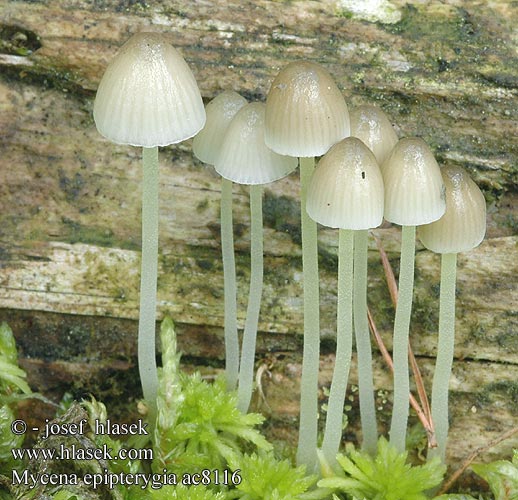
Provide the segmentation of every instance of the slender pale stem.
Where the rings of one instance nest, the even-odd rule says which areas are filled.
[[[159,210],[158,187],[158,147],[152,148],[143,148],[143,180],[142,203],[142,246],[139,325],[138,338],[138,358],[139,370],[144,397],[150,409],[150,419],[152,422],[156,409],[156,400],[158,383],[155,340],[157,279],[158,251],[158,226]]]
[[[336,455],[338,451],[342,435],[343,425],[343,414],[345,397],[351,361],[353,336],[353,256],[354,234],[353,230],[346,230],[340,229],[339,234],[338,279],[337,330],[336,356],[328,404],[324,437],[322,446],[322,450],[327,461],[332,465],[336,463]]]
[[[239,368],[239,343],[237,329],[237,295],[236,274],[234,250],[233,229],[232,200],[232,181],[222,178],[221,189],[221,236],[222,254],[224,277],[224,325],[226,365],[225,374],[226,374],[227,390],[235,390],[237,384]]]
[[[444,462],[448,429],[448,393],[454,353],[456,269],[457,253],[442,254],[441,266],[440,302],[438,342],[436,363],[433,380],[431,407],[432,414],[438,446],[434,449],[429,450],[429,457],[439,456]]]
[[[308,473],[312,473],[316,469],[317,457],[316,453],[317,445],[319,353],[320,349],[319,291],[317,229],[317,225],[308,215],[306,211],[307,189],[315,164],[314,158],[300,158],[301,198],[301,235],[302,239],[304,326],[304,338],[301,383],[300,418],[297,457],[297,465],[305,464]]]
[[[250,190],[251,236],[251,274],[248,304],[243,337],[241,360],[239,372],[238,397],[237,407],[245,414],[248,410],[252,393],[256,342],[263,284],[263,230],[262,207],[262,185],[251,185]]]
[[[359,398],[363,443],[362,448],[372,455],[376,454],[378,437],[377,433],[372,366],[372,352],[369,332],[367,310],[367,283],[368,261],[368,230],[355,231],[354,252],[354,296],[353,300],[354,316],[354,326],[356,342],[358,369]]]
[[[413,407],[427,434],[429,448],[436,447],[435,434],[432,423],[421,407],[419,403],[410,392],[409,397],[411,406]],[[376,342],[385,361],[393,374],[394,370],[392,359],[377,329],[369,309],[367,311],[369,325]]]
[[[406,432],[409,413],[409,372],[408,355],[409,333],[413,291],[415,248],[415,226],[403,226],[400,262],[399,287],[394,326],[393,343],[394,383],[393,409],[390,432],[390,443],[401,452],[405,451]]]

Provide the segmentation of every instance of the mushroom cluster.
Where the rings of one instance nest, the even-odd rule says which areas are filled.
[[[317,469],[318,457],[333,467],[342,437],[344,404],[355,338],[364,451],[375,455],[378,439],[373,380],[371,344],[367,317],[368,231],[385,221],[402,226],[402,236],[398,291],[393,334],[394,400],[389,442],[401,453],[405,449],[410,393],[408,353],[413,292],[416,226],[423,245],[442,256],[438,353],[432,392],[432,413],[437,434],[438,449],[429,453],[444,457],[448,425],[448,382],[452,368],[455,314],[455,270],[457,253],[476,247],[483,239],[485,230],[485,203],[481,192],[462,169],[439,166],[427,144],[421,138],[398,138],[390,120],[380,108],[366,104],[350,111],[330,74],[321,65],[305,60],[288,64],[274,79],[265,103],[249,102],[231,90],[220,94],[204,108],[194,77],[179,53],[158,33],[138,33],[125,44],[108,67],[98,89],[94,107],[95,122],[100,133],[115,143],[143,146],[142,270],[138,354],[143,393],[152,412],[156,396],[155,329],[158,238],[158,146],[172,144],[194,136],[193,153],[221,174],[221,239],[224,274],[224,319],[227,389],[237,391],[239,409],[246,414],[251,401],[256,342],[260,314],[263,280],[262,186],[284,177],[300,166],[304,333],[299,434],[297,461],[311,472]],[[317,431],[320,328],[317,223],[338,230],[337,331],[336,354],[321,453],[317,454]],[[236,271],[233,243],[232,183],[250,186],[251,267],[248,303],[241,347],[238,336]],[[315,169],[315,156],[321,158]]]

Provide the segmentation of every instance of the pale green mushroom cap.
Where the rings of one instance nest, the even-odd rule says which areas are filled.
[[[441,171],[446,191],[446,212],[438,221],[418,227],[418,234],[419,238],[425,247],[437,253],[456,253],[471,250],[480,244],[484,239],[486,228],[486,204],[485,199],[481,191],[465,170],[460,167],[446,166]]]
[[[116,143],[147,147],[163,146],[182,141],[195,135],[205,124],[205,111],[200,93],[195,79],[190,69],[179,52],[168,43],[162,34],[157,33],[143,32],[134,35],[122,46],[108,66],[100,83],[94,103],[94,118],[98,131],[109,140]]]
[[[284,177],[297,168],[297,158],[282,156],[272,151],[265,145],[264,136],[264,127],[265,107],[264,103],[251,103],[242,107],[237,113],[231,122],[224,137],[220,152],[214,165],[217,172],[223,177],[236,183],[253,185],[269,183]]]
[[[350,111],[351,131],[351,136],[358,138],[364,142],[374,154],[379,165],[383,163],[390,153],[398,141],[397,135],[386,114],[379,107],[371,105],[362,105]]]
[[[363,142],[356,138],[352,137],[343,140],[333,146],[321,159],[313,174],[308,188],[307,207],[308,215],[315,221],[328,227],[355,230],[362,230],[377,227],[382,223],[383,216],[384,196],[383,179],[379,167],[373,154]]]
[[[234,91],[227,90],[217,95],[211,102],[207,103],[206,110],[207,119],[204,127],[193,139],[193,154],[200,160],[209,164],[214,165],[223,141],[224,136],[230,123],[238,111],[247,103],[246,99]]]
[[[381,167],[385,188],[385,201],[384,218],[390,222],[407,226],[416,226],[432,222],[440,218],[444,214],[446,206],[444,188],[440,168],[427,144],[421,138],[404,138],[399,141]]]
[[[350,135],[349,113],[344,98],[329,73],[321,66],[315,63],[306,61],[299,61],[290,64],[281,70],[274,80],[267,97],[266,110],[265,141],[268,147],[280,154],[301,157],[322,156],[333,144]]]

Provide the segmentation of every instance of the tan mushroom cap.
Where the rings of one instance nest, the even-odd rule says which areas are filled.
[[[440,168],[427,144],[421,138],[404,138],[399,141],[381,167],[385,188],[385,205],[384,216],[386,220],[400,225],[415,226],[432,222],[440,218],[444,213],[446,207],[444,189]]]
[[[280,154],[301,157],[311,157],[323,155],[335,143],[348,136],[350,132],[349,115],[344,98],[329,73],[321,66],[313,62],[299,61],[290,64],[281,70],[273,82],[266,101],[266,116],[265,141],[268,147]]]
[[[371,105],[362,105],[350,111],[351,131],[351,136],[357,137],[365,143],[374,154],[377,160],[380,165],[384,162],[398,141],[397,135],[393,127],[386,114],[379,107]]]
[[[379,226],[382,222],[383,217],[384,197],[383,180],[380,169],[373,154],[362,141],[354,137],[350,137],[343,140],[333,146],[321,159],[313,174],[308,189],[307,205],[306,209],[310,217],[315,221],[328,227],[355,230],[369,229]]]
[[[418,236],[425,247],[437,253],[456,253],[471,250],[480,244],[484,239],[486,228],[486,204],[485,199],[481,191],[465,170],[460,167],[446,166],[441,171],[446,191],[446,212],[438,221],[418,227]]]
[[[265,105],[261,103],[251,103],[242,107],[231,122],[224,137],[220,152],[214,165],[217,172],[223,177],[236,183],[253,185],[269,183],[284,177],[294,170],[297,166],[297,158],[282,156],[272,151],[264,143],[264,127]]]
[[[238,111],[247,103],[246,99],[233,90],[228,90],[221,93],[208,103],[205,109],[207,117],[205,125],[201,131],[193,138],[193,154],[200,160],[206,163],[213,165],[215,162],[223,141],[224,136],[230,123]]]
[[[108,66],[99,86],[94,104],[94,118],[98,131],[112,142],[147,147],[163,146],[182,141],[195,135],[205,124],[205,111],[199,90],[193,74],[181,55],[158,33],[141,32],[134,35],[122,46]]]

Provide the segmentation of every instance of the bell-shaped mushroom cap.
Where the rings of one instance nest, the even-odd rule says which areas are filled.
[[[445,203],[444,186],[439,167],[431,151],[425,142],[419,138],[404,138],[399,141],[381,167],[385,188],[385,203],[384,216],[386,220],[401,225],[414,226],[429,223],[439,219],[445,212]]]
[[[134,35],[123,45],[109,65],[99,85],[94,104],[94,118],[98,131],[112,142],[147,147],[163,146],[182,141],[195,135],[205,124],[205,111],[199,90],[193,74],[180,54],[158,33],[141,32]]]
[[[266,147],[264,140],[264,127],[265,105],[261,103],[250,103],[241,108],[231,122],[226,133],[217,159],[214,165],[217,172],[224,178],[240,184],[264,184],[272,182],[286,176],[296,168],[298,163],[296,158],[278,155]]]
[[[362,105],[350,111],[351,131],[351,136],[357,137],[365,143],[374,154],[379,165],[383,163],[390,153],[398,140],[396,133],[386,114],[377,106],[369,105]]]
[[[471,250],[480,244],[484,238],[486,229],[486,203],[483,194],[464,169],[452,166],[445,166],[441,170],[446,192],[446,212],[438,221],[418,227],[418,233],[419,237],[424,246],[437,253],[456,253]]]
[[[327,227],[357,230],[373,228],[380,225],[383,218],[384,196],[383,180],[380,169],[373,154],[363,142],[356,138],[351,137],[343,140],[336,144],[321,158],[309,184],[306,209],[311,218]]]
[[[237,112],[247,103],[246,99],[234,91],[228,90],[221,93],[206,105],[206,112],[207,118],[204,128],[193,138],[193,154],[200,160],[206,163],[213,165],[215,162],[228,127]]]
[[[280,154],[301,157],[310,157],[323,155],[333,144],[350,135],[349,116],[345,100],[329,73],[320,65],[305,61],[298,61],[290,64],[281,70],[273,82],[266,101],[266,128],[265,141],[268,147]]]

